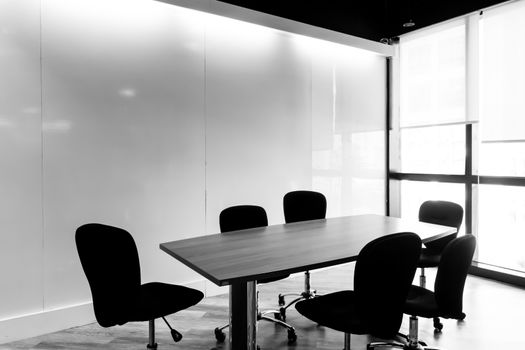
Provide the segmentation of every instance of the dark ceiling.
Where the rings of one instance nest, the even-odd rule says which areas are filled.
[[[407,32],[418,29],[500,3],[506,0],[363,0],[359,1],[353,0],[219,0],[231,4],[317,26],[344,33],[380,42],[381,38],[392,38]],[[411,20],[415,25],[406,29],[403,24]]]

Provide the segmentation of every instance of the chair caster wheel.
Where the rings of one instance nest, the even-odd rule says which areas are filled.
[[[466,314],[465,313],[461,313],[459,320],[464,320],[466,318]]]
[[[177,331],[173,329],[172,328],[171,333],[172,337],[174,341],[174,342],[178,342],[183,338],[182,334]]]
[[[280,320],[283,320],[281,321],[286,322],[286,309],[282,307],[281,307],[279,311],[280,311]]]
[[[284,295],[279,294],[278,297],[278,305],[280,306],[284,306],[285,304],[285,300]]]
[[[296,342],[297,338],[297,336],[295,332],[295,330],[291,329],[289,330],[288,331],[288,344],[292,344]]]
[[[214,328],[216,329],[214,331],[216,340],[221,343],[225,341],[226,336],[224,332],[218,328]]]

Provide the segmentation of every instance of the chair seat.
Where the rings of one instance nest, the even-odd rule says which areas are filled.
[[[152,282],[141,285],[137,294],[128,309],[129,312],[127,321],[147,321],[171,314],[183,310],[196,304],[204,297],[203,293],[197,290],[182,286],[156,282]]]
[[[427,248],[422,248],[419,260],[417,266],[420,267],[424,268],[431,267],[435,267],[439,266],[439,263],[441,259],[441,253],[434,250],[431,250]]]
[[[302,300],[295,305],[298,312],[309,319],[321,325],[343,332],[355,334],[367,334],[369,330],[363,325],[357,313],[355,306],[355,295],[354,291],[341,291],[320,296],[310,299]]]
[[[435,297],[433,292],[424,288],[418,286],[412,285],[410,289],[409,294],[405,303],[404,312],[405,313],[410,315],[419,316],[427,318],[440,317],[439,310]]]

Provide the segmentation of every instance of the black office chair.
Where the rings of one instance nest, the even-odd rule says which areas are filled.
[[[321,193],[313,191],[300,190],[289,192],[283,197],[283,206],[285,221],[287,223],[291,223],[310,220],[324,219],[326,215],[327,202],[325,196]],[[316,296],[316,290],[312,290],[310,284],[310,272],[305,270],[304,287],[304,291],[300,293],[295,293],[279,294],[278,298],[278,302],[280,306],[280,317],[284,322],[286,319],[286,310],[300,300],[312,298]],[[299,296],[286,305],[285,296]]]
[[[421,269],[420,282],[420,286],[425,288],[426,284],[425,268],[438,266],[443,251],[449,242],[456,238],[462,223],[463,217],[463,208],[459,205],[455,203],[446,201],[426,201],[420,206],[419,215],[419,221],[454,227],[458,230],[455,234],[446,236],[444,237],[425,244],[425,248],[422,249],[421,256],[418,265]]]
[[[295,306],[299,313],[319,324],[345,333],[344,342],[345,350],[350,350],[350,334],[370,334],[377,337],[388,339],[392,339],[396,337],[402,322],[404,304],[417,267],[417,263],[421,248],[421,240],[415,233],[398,233],[381,237],[370,242],[362,249],[358,256],[354,273],[354,291],[340,291],[300,301]],[[403,345],[392,340],[391,345]],[[368,349],[374,348],[369,345]]]
[[[182,336],[167,323],[165,316],[190,307],[198,303],[204,296],[202,292],[182,286],[155,282],[141,284],[140,266],[138,252],[133,238],[126,230],[102,224],[90,223],[77,228],[75,237],[77,249],[83,269],[88,280],[91,291],[96,319],[100,326],[105,327],[120,325],[133,321],[149,321],[149,336],[148,349],[156,349],[154,325],[155,318],[163,318],[170,329],[175,342],[181,341]]]
[[[226,208],[220,213],[219,220],[220,229],[222,233],[233,231],[253,228],[267,226],[268,223],[266,211],[262,207],[253,205],[239,205]],[[280,319],[280,312],[277,310],[271,310],[261,311],[257,310],[257,321],[264,320],[269,321],[284,327],[288,330],[288,343],[293,343],[298,339],[294,328]],[[225,333],[222,331],[230,325],[228,324],[215,328],[215,336],[217,341],[222,342],[225,340]],[[258,280],[256,284],[269,283],[289,277],[289,273],[278,277],[269,278]],[[273,314],[275,319],[266,315]]]
[[[417,316],[434,319],[434,326],[436,331],[441,331],[443,326],[439,321],[439,317],[462,320],[465,316],[462,309],[463,292],[465,283],[469,268],[471,264],[476,245],[476,238],[472,235],[468,234],[454,239],[445,247],[439,264],[433,292],[419,286],[411,286],[404,308],[404,313],[411,315],[409,326],[409,335],[405,337],[408,342],[403,349],[424,349],[426,344],[419,341],[417,336],[418,322]]]

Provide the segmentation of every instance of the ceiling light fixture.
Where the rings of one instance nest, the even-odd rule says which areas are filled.
[[[415,23],[412,18],[414,17],[414,0],[405,0],[404,6],[404,10],[403,10],[405,18],[408,18],[408,21],[406,21],[402,24],[403,28],[411,28],[415,26]]]
[[[403,27],[406,28],[410,28],[415,26],[415,24],[413,20],[411,19],[407,22],[403,23]]]

